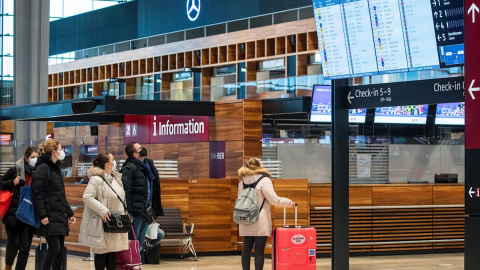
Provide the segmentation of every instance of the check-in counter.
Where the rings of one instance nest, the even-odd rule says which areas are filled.
[[[350,185],[350,251],[367,253],[383,251],[391,251],[395,252],[421,250],[462,249],[464,245],[464,184],[387,184],[385,185]],[[241,251],[242,238],[238,236],[238,225],[232,222],[232,211],[237,195],[238,179],[161,179],[162,206],[180,208],[183,222],[195,224],[193,243],[197,252],[222,252]],[[277,195],[291,199],[298,204],[298,225],[315,227],[317,231],[317,253],[329,253],[331,249],[331,184],[309,184],[306,179],[275,179],[273,182]],[[82,198],[86,185],[66,183],[65,187],[68,201],[73,207],[78,222],[71,226],[70,234],[66,239],[68,249],[88,253],[90,248],[78,244],[79,227],[82,221],[83,207]],[[272,221],[274,226],[283,226],[283,207],[272,207]],[[181,247],[161,247],[161,254],[177,254],[181,252]],[[294,209],[287,209],[287,225],[294,225]],[[2,230],[2,239],[6,238]],[[266,252],[271,252],[268,246]]]

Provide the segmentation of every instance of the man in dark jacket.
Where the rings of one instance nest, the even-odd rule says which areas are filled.
[[[151,208],[157,216],[163,216],[163,209],[161,204],[160,185],[158,172],[154,165],[152,160],[145,158],[148,155],[146,149],[136,142],[131,142],[125,148],[125,152],[128,157],[121,169],[123,183],[126,197],[127,209],[129,214],[133,216],[133,227],[140,246],[142,257],[142,262],[144,261],[143,254],[143,244],[148,226],[152,221],[148,220],[147,209]],[[129,233],[129,237],[132,241],[134,238],[132,233]]]

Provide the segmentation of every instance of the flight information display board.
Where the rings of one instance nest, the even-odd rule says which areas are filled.
[[[355,77],[438,68],[440,67],[439,56],[440,52],[437,47],[437,39],[433,16],[432,5],[429,0],[313,0],[314,14],[317,30],[324,77],[328,79]]]

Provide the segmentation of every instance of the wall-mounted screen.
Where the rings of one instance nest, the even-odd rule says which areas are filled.
[[[407,106],[401,106],[387,107],[375,108],[375,118],[374,123],[382,123],[405,124],[426,124],[428,109],[428,105],[409,105]]]
[[[319,122],[330,123],[331,121],[332,104],[331,103],[331,85],[314,85],[313,92],[312,101],[312,105],[310,117],[310,122]],[[366,109],[350,109],[349,112],[349,123],[364,123],[366,116]]]
[[[442,66],[451,66],[463,62],[463,12],[463,3],[461,8],[449,3],[454,1],[404,0],[313,0],[314,17],[316,22],[317,32],[324,78],[329,79],[356,77],[439,68],[441,64],[439,57],[441,56]]]
[[[437,106],[435,120],[435,124],[440,125],[465,125],[465,102],[458,102],[456,103],[448,103],[438,104]]]
[[[331,99],[331,85],[314,85],[313,89],[312,100],[312,104],[310,118],[310,122],[331,122],[331,112],[332,108]]]

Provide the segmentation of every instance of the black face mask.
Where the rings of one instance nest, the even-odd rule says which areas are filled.
[[[146,157],[147,155],[147,149],[143,147],[142,147],[141,151],[139,153],[140,157]]]

